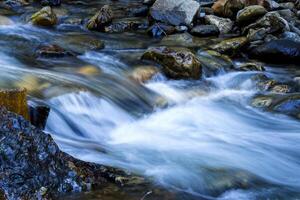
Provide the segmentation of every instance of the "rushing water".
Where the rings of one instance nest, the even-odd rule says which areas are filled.
[[[179,199],[300,199],[300,122],[283,115],[263,112],[250,106],[249,101],[257,92],[251,77],[259,72],[236,72],[224,73],[211,77],[203,77],[203,81],[171,81],[160,74],[142,86],[129,80],[126,75],[134,65],[143,64],[139,58],[146,47],[157,42],[144,35],[134,34],[100,35],[92,36],[105,40],[106,49],[95,51],[86,51],[78,57],[54,59],[40,59],[35,57],[34,50],[39,44],[66,36],[71,30],[49,30],[32,27],[31,25],[16,24],[9,26],[0,26],[0,67],[1,87],[11,87],[24,86],[28,88],[31,100],[41,99],[52,108],[45,131],[50,132],[63,150],[80,159],[123,168],[147,177],[166,188],[184,194]],[[78,74],[76,69],[91,64],[102,70],[101,75],[89,77]],[[276,70],[269,68],[266,73],[277,78],[281,78],[278,74],[286,73],[284,77],[289,77],[289,72],[281,69]],[[90,34],[82,31],[81,34]]]

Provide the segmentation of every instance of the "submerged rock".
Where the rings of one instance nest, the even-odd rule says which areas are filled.
[[[136,68],[130,73],[129,78],[139,83],[144,83],[151,79],[154,76],[159,72],[158,68],[153,66],[141,66]]]
[[[291,40],[281,39],[279,40],[273,40],[265,44],[261,45],[256,48],[253,49],[250,53],[253,57],[270,62],[293,63],[300,63],[300,43],[298,42],[293,41]]]
[[[43,26],[52,26],[56,24],[57,22],[57,17],[55,13],[53,11],[51,7],[48,6],[41,9],[41,10],[31,16],[31,22],[36,25]]]
[[[113,18],[113,13],[110,7],[111,6],[105,5],[88,21],[87,26],[88,29],[93,30],[103,31],[106,25],[110,24],[112,22]]]
[[[245,37],[238,37],[234,38],[226,39],[217,44],[213,45],[210,46],[211,49],[216,51],[222,54],[225,54],[230,56],[234,56],[238,54],[241,49],[242,48],[248,43],[248,39]]]
[[[163,66],[163,70],[166,75],[170,78],[179,79],[199,79],[201,76],[201,65],[199,61],[195,55],[188,49],[184,48],[178,48],[158,47],[151,47],[143,54],[142,59],[150,60],[154,61]]]
[[[194,17],[199,9],[200,5],[197,1],[193,0],[156,0],[152,7],[150,9],[150,14],[153,19],[157,21],[166,23],[172,25],[176,26],[183,25],[190,26],[192,22]]]
[[[234,25],[233,21],[232,21],[228,18],[223,18],[212,15],[207,15],[206,17],[205,15],[205,20],[207,24],[209,24],[217,26],[221,34],[226,34],[232,31],[233,25]]]
[[[6,90],[0,90],[0,106],[3,106],[9,110],[23,116],[24,118],[28,120],[30,119],[29,114],[27,102],[27,93],[26,89],[8,89]]]
[[[40,46],[37,51],[36,54],[41,57],[60,57],[69,56],[73,54],[65,50],[61,47],[57,45],[53,44],[55,45],[48,45]]]

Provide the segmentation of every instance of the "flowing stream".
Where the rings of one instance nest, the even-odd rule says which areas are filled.
[[[0,26],[0,84],[1,88],[22,86],[28,88],[31,101],[41,100],[51,107],[46,129],[54,138],[62,150],[80,159],[126,169],[151,179],[154,183],[183,194],[179,199],[300,199],[300,122],[285,115],[264,112],[250,106],[250,100],[257,92],[250,77],[261,72],[239,72],[221,73],[212,77],[204,77],[198,81],[180,81],[170,80],[160,74],[155,77],[144,85],[140,85],[129,80],[127,76],[133,66],[144,64],[139,58],[147,47],[160,42],[142,34],[96,34],[95,38],[103,40],[106,46],[103,50],[86,50],[80,55],[66,58],[50,59],[35,58],[34,51],[42,42],[63,41],[73,37],[73,34],[85,34],[86,38],[92,36],[84,31],[74,33],[72,27],[61,27],[56,30],[43,29],[19,23],[19,18],[12,18],[17,22],[13,25]],[[77,69],[87,65],[93,65],[101,71],[100,75],[88,77],[78,73]],[[290,72],[281,68],[267,68],[266,73],[276,78],[281,78],[278,74],[285,73],[287,78]]]

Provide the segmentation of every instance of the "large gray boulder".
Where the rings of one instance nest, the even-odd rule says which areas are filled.
[[[150,10],[150,14],[153,19],[157,21],[159,21],[176,26],[181,25],[185,25],[190,26],[192,22],[194,17],[199,9],[200,5],[197,1],[193,0],[156,0],[156,1],[153,5]]]

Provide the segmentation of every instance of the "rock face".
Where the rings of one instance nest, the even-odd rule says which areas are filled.
[[[52,26],[56,24],[57,23],[57,19],[56,15],[51,8],[51,7],[48,6],[41,9],[41,10],[31,16],[31,22],[36,25],[43,26]]]
[[[238,51],[248,43],[248,39],[245,37],[236,37],[238,38],[234,38],[226,39],[217,44],[210,46],[210,48],[222,54],[225,54],[230,56],[234,56],[240,52]]]
[[[101,165],[80,161],[62,152],[54,142],[50,135],[44,133],[32,125],[22,117],[8,111],[4,108],[0,107],[0,175],[0,200],[3,195],[5,199],[55,199],[66,192],[77,192],[89,190],[92,188],[103,188],[111,184],[125,188],[131,185],[146,189],[148,184],[143,178],[127,174],[123,171]]]
[[[239,24],[244,24],[255,21],[257,19],[267,13],[267,11],[263,6],[257,5],[252,5],[254,6],[249,6],[241,10],[237,13],[237,19],[236,19]]]
[[[155,48],[150,48],[143,54],[142,59],[150,60],[154,61],[163,66],[163,70],[166,75],[170,78],[177,79],[199,79],[201,76],[201,65],[199,61],[196,57],[189,49],[183,48],[177,48],[157,47],[153,47]]]
[[[23,116],[25,119],[29,120],[29,114],[27,102],[27,93],[26,89],[16,89],[12,90],[0,90],[0,106],[3,106],[7,108],[8,110],[16,113]]]
[[[88,21],[87,26],[88,29],[93,30],[103,31],[106,25],[110,24],[112,21],[113,17],[113,13],[111,9],[108,5],[105,5]]]
[[[185,25],[190,26],[192,22],[194,17],[199,9],[200,5],[197,1],[193,0],[156,0],[150,10],[150,14],[153,19],[157,21],[163,22],[168,24],[176,26],[181,25]]]
[[[205,20],[207,24],[209,24],[217,26],[221,34],[225,34],[229,33],[232,29],[234,24],[231,20],[227,18],[223,18],[212,15],[207,15],[206,17],[205,15]]]
[[[300,43],[298,42],[293,41],[291,40],[281,39],[279,40],[274,40],[260,46],[254,49],[250,52],[251,55],[257,58],[271,62],[276,62],[289,63],[293,62],[294,63],[300,63]]]
[[[191,31],[191,34],[199,37],[216,36],[218,36],[220,32],[217,26],[213,25],[200,25],[193,27]]]

